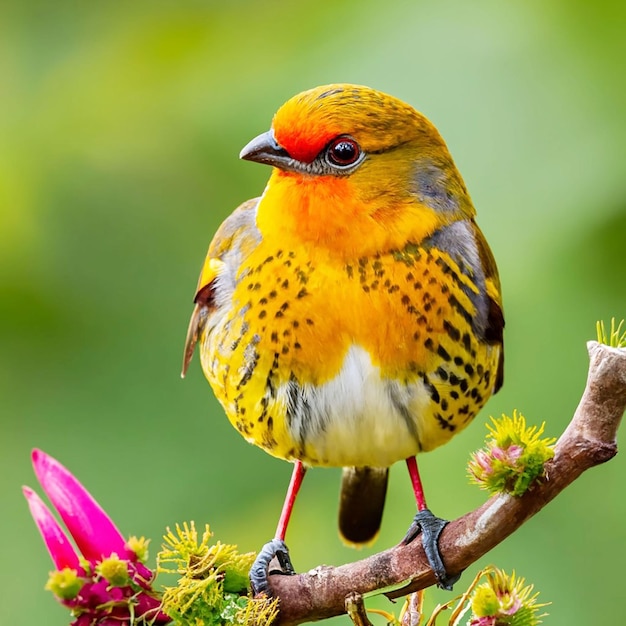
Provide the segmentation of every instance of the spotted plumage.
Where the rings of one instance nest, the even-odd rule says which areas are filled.
[[[313,466],[383,468],[443,444],[465,427],[502,383],[502,315],[499,280],[493,256],[474,220],[475,212],[464,183],[433,124],[407,104],[370,89],[351,85],[331,85],[302,93],[285,104],[275,116],[272,130],[249,143],[241,157],[275,166],[262,197],[243,204],[223,223],[212,242],[200,279],[185,354],[185,368],[197,341],[204,371],[231,422],[245,438],[275,456]],[[365,489],[367,475],[384,490],[387,473],[346,472],[343,508],[353,506],[360,493],[349,485]]]
[[[201,363],[234,425],[246,438],[276,456],[313,465],[386,467],[417,452],[441,445],[470,421],[501,381],[498,319],[486,293],[486,275],[480,264],[478,244],[465,221],[441,229],[424,242],[329,268],[313,253],[260,246],[261,237],[255,225],[257,201],[251,201],[236,211],[223,226],[226,233],[233,231],[247,243],[258,242],[244,262],[241,250],[228,248],[213,258],[217,273],[197,302],[213,307],[202,338]],[[447,240],[454,242],[453,256],[437,247]],[[247,265],[239,274],[230,266],[233,262]],[[366,443],[364,434],[373,435]]]

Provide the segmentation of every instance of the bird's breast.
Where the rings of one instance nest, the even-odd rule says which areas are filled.
[[[491,394],[499,349],[480,341],[473,332],[472,319],[476,312],[472,296],[480,289],[441,251],[409,246],[391,253],[338,262],[318,251],[259,246],[239,271],[229,298],[217,298],[224,304],[215,311],[201,339],[201,357],[204,370],[232,423],[247,439],[279,457],[302,460],[313,465],[356,465],[383,466],[442,444],[469,422]]]

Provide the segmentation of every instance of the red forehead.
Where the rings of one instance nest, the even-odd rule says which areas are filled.
[[[293,158],[306,163],[312,162],[326,145],[334,138],[343,133],[337,120],[333,120],[323,106],[309,107],[294,99],[282,106],[276,114],[272,124],[276,140]]]
[[[438,138],[437,132],[428,120],[404,102],[380,92],[362,86],[346,84],[332,84],[315,88],[301,93],[288,100],[276,113],[272,125],[276,141],[295,159],[308,163],[312,162],[331,140],[341,135],[350,135],[356,139],[364,150],[373,152],[385,149],[424,134]]]

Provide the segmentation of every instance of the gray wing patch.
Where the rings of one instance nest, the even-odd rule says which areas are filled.
[[[218,308],[231,306],[231,298],[237,284],[245,275],[238,273],[250,251],[261,242],[261,235],[256,225],[256,210],[259,199],[257,198],[248,201],[239,206],[222,224],[215,236],[214,241],[222,242],[215,256],[223,263],[214,288],[215,303]]]
[[[419,166],[416,170],[413,179],[414,187],[414,192],[419,202],[439,212],[450,213],[455,213],[460,210],[460,206],[458,198],[451,190],[449,178],[449,174],[435,163],[428,159],[420,161]]]
[[[425,248],[435,248],[447,252],[456,263],[464,275],[470,278],[477,288],[478,293],[459,282],[459,284],[474,306],[476,312],[471,321],[475,333],[486,340],[486,336],[490,311],[490,298],[486,295],[485,276],[475,236],[472,227],[472,223],[466,220],[461,220],[444,227],[437,231],[423,243]]]

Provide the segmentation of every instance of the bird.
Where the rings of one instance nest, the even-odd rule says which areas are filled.
[[[276,111],[270,129],[247,143],[239,158],[273,167],[262,196],[243,202],[220,226],[211,243],[199,278],[183,356],[183,377],[198,345],[202,369],[231,423],[247,441],[295,465],[274,538],[264,545],[249,573],[253,592],[271,595],[268,566],[278,560],[280,574],[295,573],[285,537],[294,502],[308,467],[343,467],[339,509],[339,532],[346,544],[372,544],[380,529],[390,466],[405,461],[415,495],[417,512],[402,542],[408,543],[421,534],[426,556],[440,586],[450,589],[459,577],[447,574],[437,543],[446,520],[435,516],[427,507],[415,455],[437,448],[466,427],[503,382],[503,313],[500,282],[495,259],[475,219],[476,212],[464,182],[441,135],[428,119],[407,103],[367,86],[339,83],[316,87],[295,95]]]

